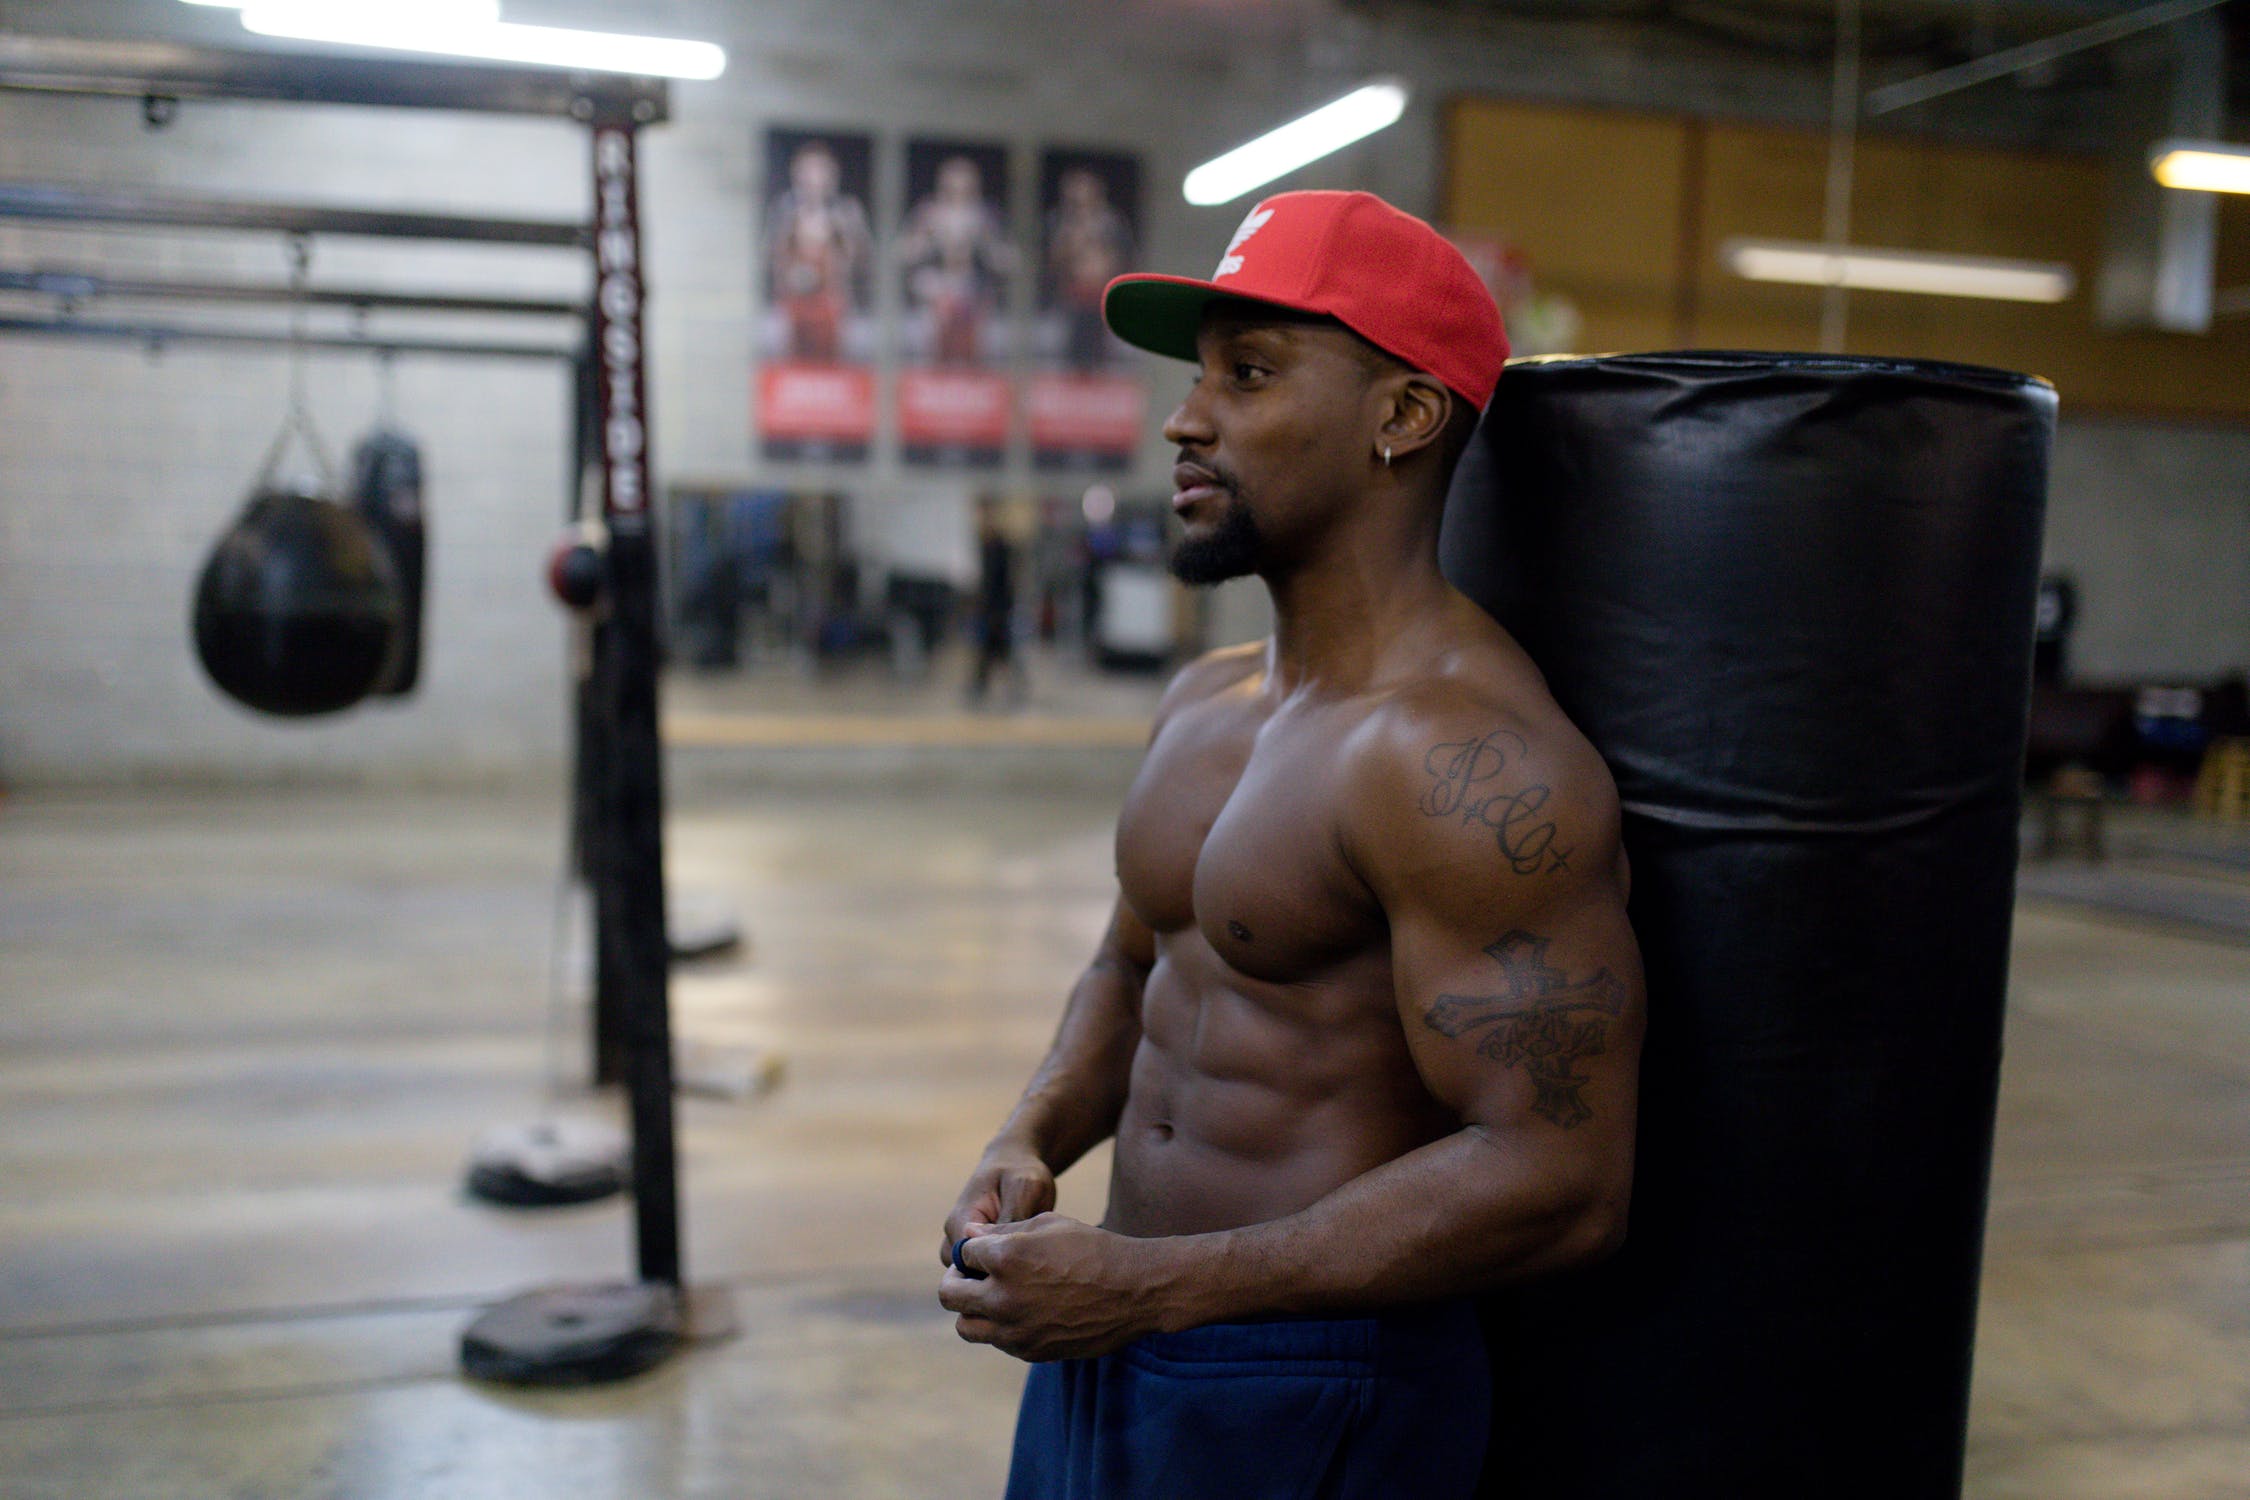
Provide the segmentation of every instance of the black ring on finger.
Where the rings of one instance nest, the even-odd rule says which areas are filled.
[[[962,1258],[962,1250],[969,1240],[966,1236],[954,1242],[951,1248],[951,1260],[954,1268],[961,1274],[971,1279],[987,1279],[986,1273],[966,1266]]]

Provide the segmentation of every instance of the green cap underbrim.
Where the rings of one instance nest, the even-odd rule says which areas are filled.
[[[1192,361],[1197,358],[1196,343],[1206,308],[1219,300],[1260,302],[1266,299],[1243,298],[1208,282],[1179,277],[1144,275],[1119,278],[1105,290],[1103,315],[1110,329],[1128,344],[1171,358]]]

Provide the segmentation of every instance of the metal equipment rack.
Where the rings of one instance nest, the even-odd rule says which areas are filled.
[[[0,335],[286,345],[290,334],[77,318],[75,305],[103,296],[234,302],[309,300],[351,307],[493,314],[585,314],[585,346],[327,334],[302,341],[317,347],[461,356],[576,360],[579,372],[571,482],[592,467],[607,535],[604,605],[578,715],[577,806],[596,918],[597,1077],[626,1084],[629,1103],[638,1282],[612,1287],[538,1290],[489,1310],[463,1337],[463,1361],[472,1374],[544,1384],[624,1377],[668,1356],[690,1331],[725,1323],[722,1298],[684,1295],[674,1127],[658,712],[657,568],[644,329],[647,288],[638,199],[638,131],[669,117],[669,90],[661,80],[514,67],[62,38],[0,37],[0,89],[138,99],[151,127],[167,123],[183,100],[262,101],[552,117],[586,131],[593,193],[591,222],[526,220],[228,201],[143,192],[0,183],[0,217],[49,222],[378,237],[565,248],[586,256],[594,273],[590,304],[328,289],[312,292],[253,284],[136,282],[41,268],[0,269],[0,289],[53,293],[71,310],[53,318],[0,317]]]

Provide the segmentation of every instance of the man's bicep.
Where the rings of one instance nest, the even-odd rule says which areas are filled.
[[[1500,1129],[1556,1130],[1589,1137],[1631,1136],[1643,1018],[1642,971],[1620,898],[1609,881],[1596,879],[1560,898],[1528,903],[1494,902],[1481,926],[1442,910],[1406,911],[1393,919],[1395,989],[1410,1050],[1430,1092],[1466,1123]]]
[[[1620,812],[1614,785],[1595,751],[1564,724],[1525,722],[1491,705],[1454,704],[1399,718],[1362,761],[1361,814],[1348,828],[1347,848],[1389,921],[1395,994],[1412,1058],[1434,1097],[1471,1125],[1527,1130],[1531,1139],[1594,1141],[1620,1129],[1629,1144],[1641,1025],[1641,964],[1625,914]]]

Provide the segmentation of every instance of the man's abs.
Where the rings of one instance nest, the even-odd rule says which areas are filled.
[[[1106,1228],[1139,1237],[1207,1232],[1278,1219],[1303,1209],[1350,1180],[1458,1127],[1431,1100],[1410,1062],[1392,998],[1387,954],[1345,962],[1318,978],[1283,985],[1252,979],[1229,968],[1192,927],[1159,938],[1157,962],[1145,982],[1141,1038],[1116,1136]]]

